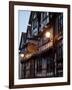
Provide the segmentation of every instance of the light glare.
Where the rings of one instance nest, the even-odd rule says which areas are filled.
[[[23,59],[24,55],[24,54],[20,54],[20,55]]]
[[[50,32],[46,32],[45,35],[47,38],[50,38],[50,34],[51,36]]]

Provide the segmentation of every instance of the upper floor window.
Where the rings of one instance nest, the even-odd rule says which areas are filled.
[[[42,12],[41,15],[41,31],[42,29],[42,28],[48,24],[49,22],[49,13],[47,12]]]
[[[38,29],[36,28],[32,30],[32,35],[36,36],[38,33]]]
[[[35,19],[37,15],[36,16],[36,12],[35,14],[34,12],[33,19]]]
[[[38,23],[37,19],[34,19],[32,23],[32,35],[37,35],[38,29]]]
[[[61,13],[58,17],[58,33],[62,33],[63,31],[63,14]]]
[[[32,27],[33,29],[37,27],[37,19],[36,19],[32,21]]]
[[[49,13],[47,12],[43,12],[41,16],[43,22],[44,20],[45,19],[49,16]]]
[[[24,42],[23,38],[22,37],[21,48],[23,48]]]

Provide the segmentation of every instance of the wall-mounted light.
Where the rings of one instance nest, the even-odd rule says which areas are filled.
[[[32,55],[33,54],[26,54],[25,58],[30,58]]]
[[[47,31],[45,34],[46,39],[47,38],[50,38],[51,34],[51,33]]]
[[[23,58],[24,56],[24,54],[20,54],[20,57]]]

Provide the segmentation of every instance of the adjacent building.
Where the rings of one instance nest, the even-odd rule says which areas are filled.
[[[20,51],[19,54],[20,59],[19,60],[19,78],[35,78],[52,77],[62,77],[63,75],[63,13],[46,12],[37,12],[32,11],[30,15],[29,21],[27,29],[27,32],[26,33],[22,33],[20,44],[19,51]]]

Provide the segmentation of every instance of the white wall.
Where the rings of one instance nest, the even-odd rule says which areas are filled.
[[[9,0],[0,0],[0,90],[8,90],[8,75],[9,77],[8,73],[9,69],[8,71],[9,61],[9,57],[8,59],[9,55],[9,51],[8,53],[9,49],[9,41],[8,43],[9,35]],[[72,82],[70,86],[59,86],[47,87],[33,88],[23,89],[26,90],[37,90],[35,89],[42,90],[40,89],[45,90],[43,89],[49,90],[47,89],[52,90],[71,90],[72,88]],[[54,3],[69,4],[71,4],[71,11],[72,9],[72,0],[39,0],[37,1],[39,2]],[[37,0],[21,0],[24,1],[31,1],[36,2]],[[72,20],[72,11],[71,13],[71,22]],[[72,47],[72,43],[71,41],[71,45]],[[72,73],[71,71],[71,75],[72,77]],[[15,1],[20,1],[18,0],[17,0]],[[71,39],[72,37],[72,36],[71,34]],[[72,32],[71,30],[71,32],[72,35]],[[72,25],[71,28],[72,29]],[[71,58],[72,60],[72,57]],[[72,62],[71,63],[72,65]],[[72,66],[71,67],[72,69]]]

